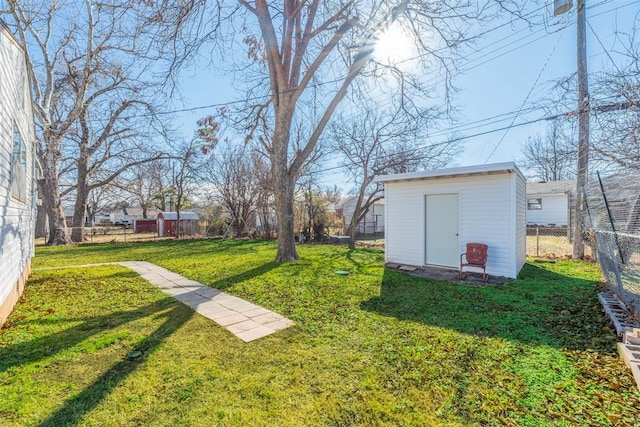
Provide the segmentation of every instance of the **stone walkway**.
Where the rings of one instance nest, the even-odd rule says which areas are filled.
[[[212,320],[245,342],[249,342],[277,332],[293,325],[292,321],[278,314],[234,296],[225,293],[189,279],[149,262],[136,261],[84,265],[70,267],[84,267],[111,264],[121,265],[134,271],[161,290],[187,305],[203,316]]]

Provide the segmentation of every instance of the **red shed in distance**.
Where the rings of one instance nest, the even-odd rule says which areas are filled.
[[[157,218],[157,229],[159,237],[175,237],[178,225],[177,212],[159,212]],[[180,236],[191,236],[197,234],[198,230],[198,222],[199,218],[197,214],[193,212],[180,212]]]

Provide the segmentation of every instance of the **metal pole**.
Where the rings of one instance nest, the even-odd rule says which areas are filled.
[[[573,235],[573,259],[580,259],[584,258],[584,246],[582,238],[583,219],[582,214],[583,195],[582,189],[586,187],[588,171],[589,139],[589,101],[586,44],[586,10],[585,0],[577,0],[577,69],[578,101],[578,155],[577,164],[576,197],[574,208]]]
[[[539,226],[536,226],[536,257],[539,257]]]
[[[614,237],[614,238],[622,264],[625,264],[624,255],[619,242],[618,236],[613,218],[603,185],[599,172],[597,172],[597,175],[600,187],[603,197],[607,213]]]

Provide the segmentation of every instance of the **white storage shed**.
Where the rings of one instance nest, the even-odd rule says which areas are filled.
[[[513,162],[381,176],[376,179],[385,184],[385,262],[416,266],[429,266],[459,269],[460,257],[468,243],[483,243],[488,245],[487,271],[489,275],[515,278],[524,264],[526,256],[526,226],[525,221],[526,181],[522,173]]]

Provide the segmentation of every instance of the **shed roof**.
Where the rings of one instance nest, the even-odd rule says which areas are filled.
[[[560,181],[556,181],[537,183],[526,183],[526,195],[544,195],[563,194],[574,191],[575,185],[575,180],[564,180]]]
[[[199,219],[198,215],[194,212],[180,212],[180,220],[197,220]],[[158,218],[162,217],[166,220],[177,220],[177,213],[175,212],[159,212],[158,214]]]
[[[481,165],[434,170],[420,171],[389,175],[381,175],[374,178],[378,182],[384,182],[414,180],[435,179],[465,176],[484,175],[506,173],[514,173],[519,174],[524,180],[524,176],[514,162],[505,162],[499,163]]]

